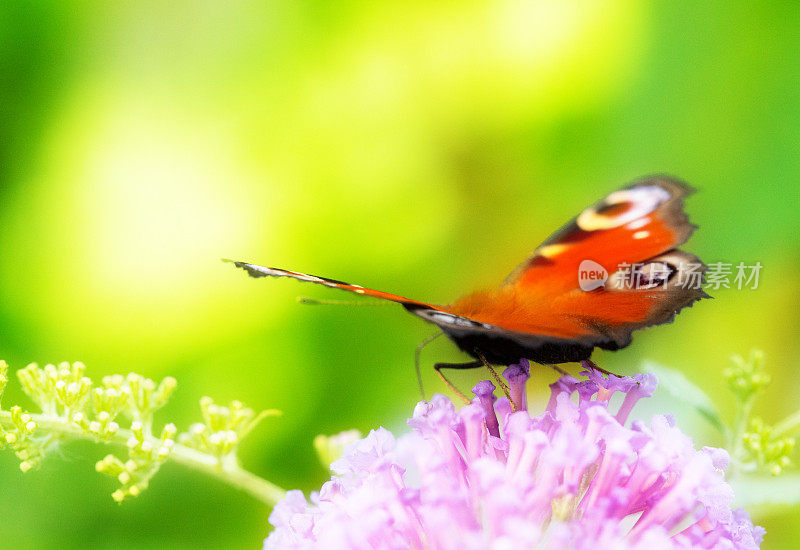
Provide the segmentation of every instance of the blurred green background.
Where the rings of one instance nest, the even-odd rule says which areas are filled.
[[[275,2],[3,2],[0,14],[0,354],[15,370],[31,362],[84,361],[91,377],[133,370],[157,379],[175,375],[180,387],[161,417],[185,429],[198,415],[197,400],[202,395],[285,411],[284,418],[266,420],[240,450],[245,467],[285,487],[313,490],[327,477],[311,451],[315,434],[382,425],[399,430],[418,397],[412,359],[414,346],[433,330],[397,308],[301,307],[294,297],[347,298],[329,290],[282,280],[253,280],[218,259],[228,257],[315,273],[442,304],[473,288],[497,283],[554,229],[605,193],[641,175],[665,171],[679,176],[700,189],[687,203],[690,215],[701,227],[685,248],[710,261],[763,263],[757,290],[724,290],[680,315],[675,324],[637,333],[632,348],[595,356],[604,368],[632,374],[647,358],[678,369],[711,394],[727,418],[734,406],[720,375],[731,354],[764,348],[774,380],[757,412],[772,422],[796,409],[800,282],[800,186],[800,31],[795,4],[649,3],[609,0],[575,3],[505,2]],[[143,496],[118,506],[108,497],[115,485],[92,470],[106,448],[69,445],[35,472],[22,476],[11,452],[0,453],[0,537],[8,548],[83,547],[258,547],[267,532],[268,510],[252,499],[201,475],[166,465]],[[800,534],[800,512],[789,509],[751,510],[768,531],[765,548],[791,548]],[[647,411],[673,411],[699,444],[722,444],[715,433],[660,392]],[[436,360],[460,360],[455,348],[441,338],[423,353],[426,390],[443,391],[429,366]],[[530,389],[542,398],[554,374],[536,371]],[[12,380],[3,402],[29,404]],[[468,389],[482,373],[453,374],[455,384]]]

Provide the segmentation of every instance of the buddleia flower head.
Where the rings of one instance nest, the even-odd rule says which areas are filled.
[[[382,427],[348,446],[343,457],[330,465],[334,476],[307,500],[300,491],[290,491],[269,517],[274,529],[265,542],[265,549],[343,549],[347,548],[472,550],[485,549],[640,549],[652,550],[685,548],[758,549],[765,530],[753,526],[746,511],[730,509],[734,493],[723,477],[729,458],[724,449],[695,449],[691,439],[682,433],[670,416],[654,416],[649,423],[627,419],[637,400],[652,395],[657,383],[654,375],[606,378],[593,371],[582,381],[566,375],[552,385],[548,407],[538,415],[527,411],[525,390],[529,364],[523,361],[504,372],[517,410],[507,398],[495,399],[493,384],[485,380],[474,387],[475,399],[459,410],[443,395],[418,403],[408,423],[412,431],[397,437]],[[613,394],[623,393],[620,408],[608,406]]]

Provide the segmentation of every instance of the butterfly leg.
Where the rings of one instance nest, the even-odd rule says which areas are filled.
[[[584,369],[591,370],[596,370],[608,376],[613,375],[618,377],[622,377],[621,376],[606,370],[598,366],[594,361],[590,360],[584,360],[580,362]]]
[[[438,363],[434,364],[434,368],[437,375],[441,378],[448,388],[468,405],[471,401],[447,379],[441,371],[441,369],[447,369],[462,370],[478,368],[484,365],[479,361],[474,361],[472,362],[459,364],[445,363]]]
[[[490,373],[510,402],[513,412],[516,412],[517,409],[516,405],[511,397],[509,387],[502,379],[482,354],[476,348],[475,352],[482,365],[485,366]]]

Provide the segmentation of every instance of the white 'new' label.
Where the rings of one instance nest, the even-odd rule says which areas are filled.
[[[603,287],[608,278],[608,272],[603,266],[594,261],[586,259],[581,262],[579,266],[578,277],[579,287],[584,291],[591,291]]]

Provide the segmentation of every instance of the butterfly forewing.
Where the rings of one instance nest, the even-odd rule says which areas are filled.
[[[705,266],[696,257],[674,249],[689,238],[695,226],[689,223],[683,209],[683,198],[692,192],[691,188],[674,179],[660,176],[641,180],[613,193],[586,209],[549,238],[496,290],[469,295],[453,304],[451,311],[478,321],[516,331],[592,343],[601,348],[616,349],[628,345],[632,330],[670,321],[680,309],[705,296],[701,286]],[[580,271],[586,262],[595,267],[604,278],[589,291],[579,285]],[[654,265],[670,271],[675,275],[661,284],[641,284]],[[633,284],[612,285],[627,268]],[[683,277],[693,264],[699,277],[691,281]]]
[[[576,275],[581,262],[589,258],[611,272],[618,264],[641,262],[683,244],[689,237],[696,226],[690,224],[683,210],[683,199],[694,190],[680,181],[662,175],[641,180],[612,193],[583,211],[537,247],[533,254],[506,279],[506,284],[542,286],[544,291],[553,292],[577,286]]]
[[[357,294],[391,301],[403,304],[416,304],[436,308],[435,306],[393,294],[363,287],[359,285],[352,284],[332,279],[279,268],[268,267],[235,260],[224,259],[223,261],[233,264],[237,267],[244,270],[253,278],[272,277],[282,277],[291,278],[303,282],[308,282],[351,292]]]

